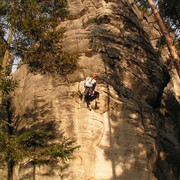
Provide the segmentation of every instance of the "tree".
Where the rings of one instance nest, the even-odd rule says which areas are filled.
[[[160,29],[162,33],[165,38],[166,43],[168,48],[171,55],[172,61],[179,77],[180,79],[180,60],[177,50],[173,41],[172,37],[171,37],[167,27],[166,26],[157,8],[154,4],[153,0],[148,0],[148,2],[152,10],[158,25],[159,25]]]
[[[6,76],[8,76],[7,65],[9,64],[10,54],[9,48],[4,48],[4,54],[2,54],[1,60],[1,64],[0,77],[1,75],[0,80],[0,88],[1,86],[0,91],[0,108],[2,105],[4,94],[5,87],[6,88],[9,86],[3,86],[6,84],[7,80]],[[7,42],[5,43],[10,44],[11,44],[12,40],[12,30],[10,27],[7,40]]]
[[[13,175],[13,170],[14,164],[18,163],[21,158],[29,158],[29,160],[35,164],[46,161],[41,158],[45,158],[49,161],[59,157],[62,159],[69,159],[72,152],[77,148],[73,145],[74,141],[66,139],[58,144],[51,144],[52,147],[43,145],[35,147],[32,143],[31,147],[22,145],[22,140],[26,143],[35,131],[29,132],[31,134],[23,134],[16,136],[13,130],[12,119],[10,109],[10,103],[9,94],[18,85],[15,81],[9,78],[8,67],[12,65],[8,63],[12,56],[20,57],[23,62],[28,63],[32,70],[38,70],[44,73],[48,72],[49,73],[55,72],[61,74],[65,74],[73,71],[76,67],[76,58],[77,56],[72,53],[63,51],[59,40],[62,38],[65,31],[65,27],[59,27],[59,23],[68,15],[68,7],[67,0],[45,0],[41,1],[37,0],[1,0],[0,3],[0,75],[0,107],[1,129],[4,133],[0,135],[0,152],[1,160],[8,164],[9,173],[8,176],[10,180]],[[33,148],[37,148],[41,154],[35,154],[32,150]],[[47,143],[47,139],[42,141]],[[3,116],[6,114],[7,117]]]
[[[52,68],[55,72],[64,74],[73,71],[77,66],[76,62],[77,56],[70,52],[63,52],[62,48],[60,44],[60,40],[63,36],[65,29],[64,27],[59,27],[59,23],[67,17],[68,13],[68,7],[67,0],[45,0],[41,1],[37,0],[2,0],[0,4],[0,29],[7,33],[12,31],[12,41],[8,42],[5,37],[4,34],[0,34],[1,41],[3,39],[6,49],[7,49],[15,54],[15,56],[20,56],[23,62],[30,64],[33,68],[33,70],[41,69],[45,73],[50,71],[52,74]],[[66,72],[64,72],[64,64],[66,68]]]
[[[71,159],[73,158],[73,153],[75,150],[79,148],[79,146],[75,145],[75,141],[71,139],[67,138],[63,138],[59,143],[53,143],[49,144],[49,140],[51,139],[51,134],[47,132],[40,130],[34,130],[32,131],[23,133],[18,136],[12,135],[7,134],[9,133],[1,132],[0,135],[0,162],[1,164],[6,163],[8,168],[8,180],[13,180],[14,174],[14,166],[20,162],[25,159],[31,164],[32,164],[34,168],[33,179],[35,180],[36,169],[36,165],[40,166],[46,164],[50,164],[50,163],[55,161],[60,158],[62,162],[66,162]]]
[[[176,35],[180,36],[179,35],[180,31],[180,1],[178,0],[170,0],[172,1],[166,0],[155,0],[153,1],[155,5],[158,9],[160,14],[163,18],[164,21],[167,25],[170,31],[175,31]],[[135,0],[135,1],[141,8],[141,10],[143,10],[147,11],[148,8],[151,8],[150,5],[147,0]]]
[[[156,1],[150,0],[136,0],[134,1],[140,5],[138,6],[145,7],[145,9],[151,8],[152,11],[154,15],[156,21],[166,42],[166,44],[170,53],[172,62],[176,70],[177,74],[177,75],[180,79],[180,58],[177,49],[175,45],[174,40],[170,35],[170,33],[169,28],[171,31],[172,27],[170,26],[169,25],[167,29],[167,26],[164,20],[165,18],[168,22],[169,19],[171,19],[170,15],[165,13],[167,11],[163,10],[163,7],[172,4],[169,0],[167,5],[166,1],[167,2],[166,0],[154,0]],[[179,19],[177,19],[178,15],[178,14],[177,10],[174,14],[176,16],[176,20],[177,26],[179,23]],[[158,8],[157,8],[157,3],[160,7],[160,13]],[[174,9],[172,7],[168,9],[172,9],[170,10]],[[161,14],[163,15],[164,19],[162,17]],[[175,19],[174,15],[173,18]],[[179,6],[178,7],[179,9]],[[178,29],[178,26],[177,27]]]
[[[178,33],[180,32],[180,1],[178,0],[170,0],[172,1],[166,0],[158,0],[158,7],[162,16],[163,16],[165,21],[172,27],[170,28],[177,30],[177,34]]]
[[[28,63],[32,71],[39,71],[42,73],[56,73],[65,75],[73,71],[77,68],[77,53],[71,52],[64,52],[61,46],[60,41],[65,31],[65,27],[59,27],[59,23],[68,15],[68,7],[67,0],[45,0],[41,1],[37,0],[1,0],[0,3],[0,67],[0,88],[9,77],[9,68],[10,70],[13,62],[11,56],[19,57],[24,63]],[[2,105],[3,93],[0,89],[0,108]]]

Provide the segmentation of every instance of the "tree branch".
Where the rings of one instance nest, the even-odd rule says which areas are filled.
[[[7,46],[8,46],[8,44],[6,40],[5,39],[1,33],[0,36],[3,41],[4,41]]]

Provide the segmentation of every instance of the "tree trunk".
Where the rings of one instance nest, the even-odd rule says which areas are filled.
[[[168,48],[171,55],[172,60],[175,68],[180,79],[180,58],[177,52],[175,45],[174,45],[172,37],[171,37],[169,32],[166,26],[165,25],[163,20],[159,13],[158,9],[156,7],[153,2],[153,0],[148,0],[148,2],[152,10],[156,20],[163,35],[164,35],[167,45]]]
[[[33,164],[33,180],[37,179],[36,178],[36,164]]]
[[[11,180],[19,180],[19,165],[16,165],[16,167],[13,161],[12,161],[8,163],[8,178],[6,179]]]
[[[5,52],[2,62],[3,73],[3,77],[7,76],[6,75],[7,64],[10,56],[10,51],[8,47]],[[9,29],[7,43],[9,47],[10,45],[12,41],[12,28],[10,27]]]
[[[9,163],[8,161],[8,180],[14,180],[13,175],[14,168],[14,164],[11,160]]]
[[[4,80],[6,76],[6,72],[8,60],[10,56],[10,54],[9,47],[7,47],[6,52],[5,50],[4,56],[2,60],[2,68],[1,79]],[[12,28],[10,27],[9,29],[7,42],[8,46],[10,46],[10,45],[12,41]],[[1,89],[0,91],[0,109],[2,106],[3,96],[3,92]]]

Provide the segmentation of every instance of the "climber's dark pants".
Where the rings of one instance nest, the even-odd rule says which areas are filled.
[[[90,97],[94,95],[94,89],[91,87],[85,87],[85,89],[84,93],[85,97]]]

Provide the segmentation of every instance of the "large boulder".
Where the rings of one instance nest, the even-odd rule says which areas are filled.
[[[54,180],[58,179],[77,180],[108,180],[123,179],[131,180],[147,179],[151,180],[156,179],[154,172],[155,165],[158,155],[158,150],[156,145],[157,133],[157,127],[159,118],[156,109],[161,105],[161,98],[165,87],[169,80],[169,76],[165,67],[159,60],[149,40],[148,34],[144,31],[141,22],[136,15],[128,1],[86,0],[69,0],[70,15],[68,19],[60,25],[67,28],[64,38],[62,42],[64,50],[78,52],[80,56],[78,60],[79,68],[72,74],[62,77],[57,75],[51,76],[31,73],[27,65],[23,65],[14,73],[13,77],[19,80],[19,86],[13,94],[12,103],[14,110],[13,115],[18,133],[24,130],[39,128],[55,133],[57,141],[61,135],[76,139],[77,144],[81,146],[75,153],[75,159],[70,161],[68,165],[58,164],[55,166],[46,167],[37,169],[36,178],[40,180],[44,178]],[[84,90],[84,79],[93,73],[98,73],[96,90],[100,96],[90,102],[92,109],[88,109],[82,98]],[[21,179],[32,178],[33,168],[25,166],[21,164],[19,170],[19,176]]]

